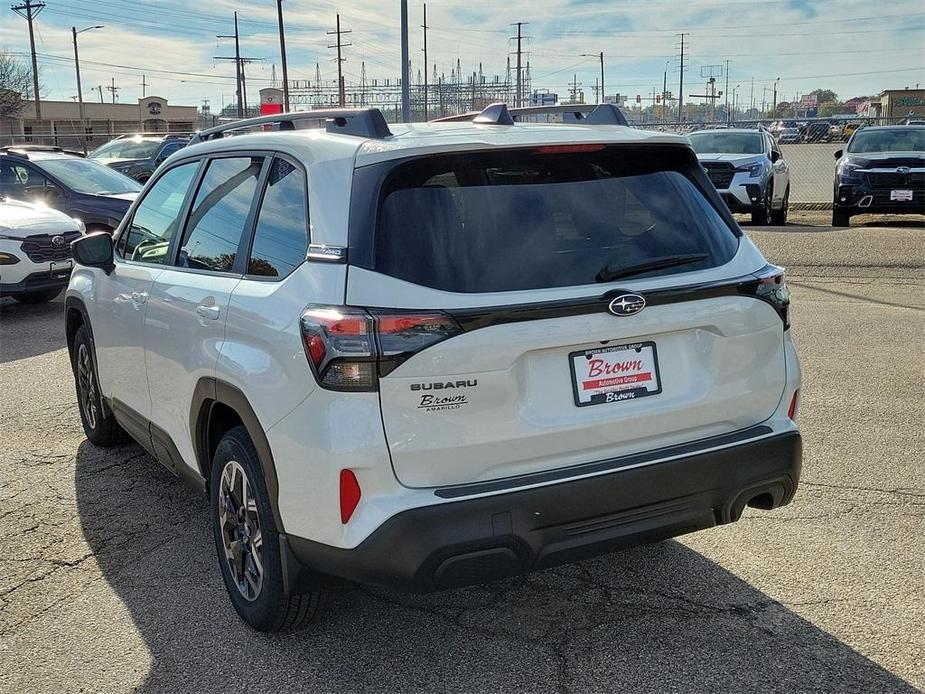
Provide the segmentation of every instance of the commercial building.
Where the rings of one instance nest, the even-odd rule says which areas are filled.
[[[42,120],[36,119],[34,101],[25,101],[23,109],[14,118],[0,118],[0,145],[31,143],[55,145],[70,149],[94,149],[116,136],[140,132],[190,133],[198,129],[198,115],[196,106],[171,106],[166,99],[158,96],[149,96],[132,103],[114,103],[84,102],[84,129],[81,128],[79,104],[73,101],[41,101]]]
[[[903,89],[901,90],[887,90],[880,93],[880,103],[879,116],[883,118],[898,119],[911,118],[920,119],[925,118],[925,89]]]

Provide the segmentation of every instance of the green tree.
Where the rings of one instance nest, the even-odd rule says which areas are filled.
[[[816,89],[808,93],[811,95],[815,95],[817,98],[817,103],[820,104],[827,102],[834,102],[838,101],[838,96],[834,91],[826,89]]]
[[[843,103],[836,100],[821,102],[818,107],[818,116],[823,118],[842,113],[844,109]]]

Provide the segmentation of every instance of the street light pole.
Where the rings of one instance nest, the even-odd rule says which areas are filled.
[[[600,62],[600,91],[598,92],[599,98],[599,103],[604,103],[604,55],[602,51],[597,54],[580,54],[580,57],[587,57],[598,58]]]
[[[72,25],[72,35],[74,52],[79,110],[80,132],[80,138],[84,154],[87,155],[86,139],[85,137],[86,133],[84,109],[84,104],[82,96],[82,91],[79,64],[77,35],[86,31],[103,28],[102,24],[78,30]]]
[[[780,77],[775,79],[773,87],[773,99],[771,109],[771,115],[773,118],[776,111],[777,101],[777,92],[778,84]]]

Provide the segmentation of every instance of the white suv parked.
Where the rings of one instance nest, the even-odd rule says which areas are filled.
[[[220,567],[232,602],[244,621],[260,630],[293,629],[316,615],[326,574],[413,591],[428,591],[498,579],[737,520],[746,505],[770,510],[792,500],[801,470],[801,441],[795,420],[800,369],[788,329],[788,297],[782,269],[770,265],[737,226],[683,137],[610,125],[613,107],[604,107],[576,125],[515,123],[507,109],[496,104],[472,122],[387,125],[378,109],[315,112],[252,119],[203,132],[156,171],[114,235],[93,234],[73,244],[77,263],[66,297],[66,331],[86,435],[95,445],[114,445],[130,435],[177,475],[207,490]],[[223,138],[234,129],[270,126],[276,130]]]
[[[67,285],[72,269],[71,242],[82,235],[85,229],[82,222],[45,206],[0,198],[0,297],[9,296],[22,303],[39,303],[53,300]]]

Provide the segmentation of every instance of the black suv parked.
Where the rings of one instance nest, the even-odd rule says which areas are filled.
[[[88,230],[103,230],[112,233],[141,189],[141,184],[96,161],[65,152],[59,148],[34,146],[26,149],[10,147],[0,149],[0,197],[31,202],[42,202],[84,222]]]
[[[146,182],[158,166],[172,154],[186,145],[189,138],[185,135],[146,135],[140,134],[123,136],[104,144],[89,154],[90,158],[98,161],[142,183]]]
[[[868,127],[857,131],[850,139],[844,151],[840,149],[833,153],[837,161],[834,185],[833,213],[832,226],[848,226],[852,215],[867,213],[896,214],[925,214],[925,125]]]

